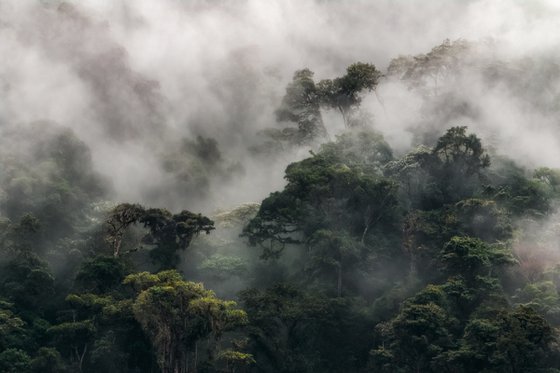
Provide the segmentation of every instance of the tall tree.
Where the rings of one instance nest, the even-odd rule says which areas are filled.
[[[328,107],[338,110],[342,116],[345,126],[350,127],[354,126],[353,117],[361,101],[360,94],[364,91],[373,91],[377,86],[383,74],[372,64],[357,62],[347,67],[346,74],[340,78],[322,80],[317,85],[321,103]]]
[[[313,79],[314,73],[308,69],[295,71],[292,81],[286,88],[286,92],[282,100],[281,106],[277,109],[276,114],[278,121],[284,122],[285,121],[297,123],[297,130],[285,129],[283,132],[288,139],[297,144],[301,144],[308,143],[317,138],[324,138],[327,134],[325,129],[320,111],[320,99],[318,90]]]
[[[155,263],[159,264],[162,269],[174,268],[179,260],[178,252],[187,248],[195,236],[202,232],[209,234],[214,228],[214,222],[207,217],[184,210],[177,214],[173,214],[165,209],[146,209],[139,205],[121,204],[113,209],[107,222],[107,239],[113,247],[113,255],[117,256],[120,254],[123,236],[129,226],[140,222],[148,231],[142,238],[143,243],[153,246],[150,255]]]
[[[133,305],[133,310],[135,317],[149,337],[156,352],[159,365],[163,373],[182,373],[189,372],[192,367],[196,367],[197,361],[196,349],[198,341],[205,337],[210,336],[217,342],[225,331],[244,324],[246,320],[245,312],[236,308],[235,302],[219,300],[212,291],[205,290],[202,284],[184,281],[178,272],[171,270],[152,274],[145,272],[129,275],[124,282],[133,286],[138,294]],[[210,348],[216,348],[214,343]]]

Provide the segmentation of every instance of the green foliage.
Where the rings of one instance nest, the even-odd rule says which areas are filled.
[[[30,364],[32,372],[37,373],[61,373],[65,371],[64,363],[60,354],[55,348],[42,347],[37,351],[37,355],[32,359]]]
[[[15,222],[26,215],[33,216],[40,224],[33,223],[35,229],[40,227],[41,240],[35,241],[34,250],[44,252],[49,245],[63,237],[75,234],[78,227],[77,222],[82,221],[90,207],[90,203],[104,196],[106,189],[105,181],[94,171],[89,148],[68,129],[57,129],[49,123],[36,123],[31,126],[20,126],[2,135],[17,141],[21,137],[25,138],[32,150],[25,154],[0,152],[0,163],[8,172],[4,173],[0,179],[0,188],[5,196],[0,202],[0,212]]]
[[[113,209],[107,223],[107,240],[113,245],[113,256],[119,257],[123,237],[128,227],[136,223],[142,224],[148,230],[141,242],[154,247],[150,252],[150,256],[154,262],[159,264],[162,269],[175,268],[179,261],[178,251],[187,249],[193,238],[201,232],[208,234],[214,229],[214,222],[207,217],[184,210],[177,214],[172,214],[166,209],[146,209],[139,205],[121,204]]]
[[[479,173],[481,169],[488,167],[490,164],[490,159],[482,147],[480,139],[473,134],[466,136],[466,131],[467,127],[454,127],[448,130],[444,136],[440,137],[433,151],[436,156],[443,162],[444,167],[451,165],[455,168],[459,168],[459,172],[466,174],[468,176]]]
[[[64,354],[79,371],[82,371],[84,364],[86,355],[91,344],[94,339],[96,331],[96,326],[92,320],[79,321],[66,322],[50,327],[48,331],[58,349]]]
[[[283,192],[276,192],[263,201],[257,215],[248,225],[245,230],[251,244],[270,244],[264,247],[264,257],[276,256],[286,244],[299,243],[299,238],[293,233],[300,232],[306,237],[311,236],[315,230],[331,227],[335,222],[330,222],[331,216],[339,213],[348,218],[347,224],[355,226],[358,220],[363,226],[356,231],[365,235],[371,226],[380,222],[390,221],[393,216],[391,212],[396,203],[394,184],[373,172],[369,173],[364,172],[372,166],[372,162],[385,163],[391,156],[383,140],[378,136],[362,137],[358,140],[350,135],[339,137],[337,142],[324,147],[317,155],[302,161],[289,165],[286,171],[287,186]],[[278,249],[267,240],[282,244]],[[336,224],[345,221],[338,216]]]
[[[282,100],[281,106],[276,111],[277,120],[282,122],[286,121],[296,123],[297,129],[287,128],[282,131],[282,137],[291,142],[297,144],[303,144],[308,143],[317,138],[326,137],[326,132],[319,109],[320,101],[319,93],[313,79],[313,73],[308,69],[304,69],[295,72],[292,81],[286,88],[286,92]]]
[[[437,144],[431,152],[435,159],[432,166],[428,171],[435,180],[442,195],[444,203],[454,202],[475,193],[478,186],[483,169],[489,167],[490,163],[490,159],[482,147],[480,140],[474,134],[466,135],[466,127],[453,127],[446,132],[446,134],[439,139]]]
[[[149,233],[143,238],[143,242],[156,246],[151,250],[150,255],[154,262],[160,263],[161,268],[174,268],[179,261],[178,250],[185,250],[190,244],[193,238],[201,232],[208,234],[214,229],[214,222],[207,217],[184,210],[178,214],[172,215],[166,210],[156,209],[148,209],[139,221],[145,227],[149,229]]]
[[[5,348],[10,342],[11,336],[16,333],[23,331],[22,327],[26,324],[21,318],[14,314],[11,309],[13,305],[9,303],[1,301],[0,306],[0,347]]]
[[[535,310],[554,326],[560,325],[560,296],[555,283],[550,280],[545,280],[526,284],[526,286],[516,292],[514,299],[517,304],[529,306]]]
[[[73,346],[81,344],[86,344],[93,336],[95,328],[92,321],[88,320],[84,321],[70,322],[60,324],[52,327],[48,331],[53,335],[56,342],[63,346]]]
[[[438,140],[437,145],[433,148],[420,147],[400,160],[389,163],[386,167],[386,174],[400,181],[401,197],[407,205],[417,208],[426,209],[440,208],[445,204],[453,203],[466,198],[471,198],[482,193],[483,180],[487,180],[483,171],[490,166],[490,159],[482,146],[480,139],[473,134],[467,135],[467,127],[452,127]]]
[[[260,204],[254,203],[245,203],[232,210],[226,211],[221,211],[213,217],[217,225],[223,228],[235,228],[239,225],[244,225],[257,214]]]
[[[531,308],[520,307],[508,312],[500,312],[495,319],[474,319],[466,325],[460,348],[456,350],[447,352],[437,357],[434,365],[440,368],[458,371],[472,372],[483,371],[501,371],[505,372],[528,371],[538,371],[547,367],[551,363],[547,360],[551,353],[552,331],[544,319],[536,314]]]
[[[38,311],[48,305],[49,301],[54,293],[54,279],[48,268],[48,265],[35,254],[27,252],[22,252],[5,264],[0,275],[0,286],[3,295],[16,304],[21,307],[27,307]]]
[[[231,369],[232,372],[242,368],[256,363],[254,359],[252,354],[245,353],[237,351],[231,350],[224,350],[218,355],[218,359],[226,362],[226,369]]]
[[[392,150],[381,134],[368,130],[355,131],[345,132],[336,136],[336,141],[326,143],[321,146],[320,152],[326,156],[343,161],[347,165],[355,167],[377,174],[381,174],[385,164],[393,159]]]
[[[257,149],[262,152],[275,146],[274,144],[280,142],[286,142],[293,145],[308,145],[327,137],[327,132],[324,125],[320,109],[322,107],[335,109],[339,111],[346,127],[363,127],[370,121],[366,114],[359,111],[361,100],[361,94],[365,91],[373,91],[377,86],[382,75],[373,64],[358,62],[347,67],[345,75],[334,79],[328,79],[322,80],[316,84],[313,78],[314,73],[306,68],[295,72],[292,80],[287,86],[280,107],[275,111],[277,119],[280,123],[293,122],[297,127],[286,127],[281,130],[271,129],[263,132],[269,139],[268,143]]]
[[[248,289],[240,294],[249,318],[248,331],[251,341],[249,347],[252,347],[258,370],[266,372],[309,372],[314,371],[335,372],[347,370],[353,371],[356,361],[362,352],[366,338],[359,330],[370,323],[368,319],[358,314],[351,299],[329,298],[316,293],[309,293],[289,284],[278,284],[264,290]],[[332,340],[344,340],[345,344],[331,344]]]
[[[439,131],[459,116],[477,120],[477,108],[460,96],[447,92],[455,79],[475,65],[494,83],[519,91],[530,88],[522,104],[551,109],[558,104],[534,92],[552,87],[542,76],[498,71],[469,56],[474,45],[461,40],[444,42],[425,55],[394,59],[386,77],[397,77],[422,96],[421,132],[413,133],[415,143],[426,142],[406,154],[393,151],[381,134],[365,127],[371,118],[360,106],[364,93],[375,91],[383,75],[372,64],[352,63],[341,77],[315,82],[310,69],[296,71],[275,114],[283,129],[268,130],[270,153],[278,147],[311,146],[310,156],[287,165],[284,186],[259,203],[249,203],[216,214],[215,222],[201,214],[99,200],[108,194],[104,180],[94,171],[89,149],[73,133],[45,123],[2,127],[2,136],[28,148],[0,148],[0,370],[4,372],[328,372],[546,372],[559,365],[560,282],[557,209],[560,196],[560,170],[548,168],[527,169],[492,152],[492,162],[480,138],[460,125]],[[241,168],[227,161],[213,137],[179,138],[156,155],[168,183],[147,197],[177,202],[207,196],[211,182],[223,182]],[[348,129],[330,141],[319,145],[327,136],[321,115],[323,109],[339,110]],[[201,233],[215,231],[209,238],[193,241]],[[556,74],[560,68],[547,62],[546,67]]]
[[[482,276],[490,274],[492,270],[497,269],[501,266],[515,263],[513,256],[507,249],[494,245],[489,245],[476,238],[466,237],[453,237],[444,247],[441,254],[441,261],[444,267],[445,272],[451,275],[458,275],[463,276],[470,281],[475,279],[478,276]]]
[[[83,289],[87,291],[94,292],[103,293],[121,284],[121,283],[125,276],[125,266],[118,258],[110,257],[98,256],[88,261],[84,262],[76,275],[76,283]]]
[[[113,256],[117,258],[120,254],[123,238],[127,228],[132,224],[136,223],[143,215],[145,211],[143,207],[137,204],[131,204],[125,203],[117,206],[112,210],[110,216],[107,220],[107,240],[111,245],[113,249]]]
[[[16,349],[6,349],[0,353],[0,371],[8,373],[26,373],[30,372],[30,357],[24,351]]]
[[[136,298],[133,305],[134,316],[150,339],[156,353],[158,364],[162,371],[189,369],[186,357],[194,351],[199,340],[210,335],[217,341],[225,331],[237,327],[246,323],[246,315],[244,311],[235,308],[235,302],[221,300],[215,297],[214,293],[205,289],[201,284],[184,281],[177,271],[170,270],[151,275],[147,273],[133,274],[126,277],[124,283],[133,285],[137,289],[141,289]]]
[[[339,111],[343,116],[345,127],[353,127],[352,113],[353,115],[361,102],[360,94],[364,91],[373,91],[377,86],[382,74],[373,64],[358,62],[347,67],[346,75],[332,80],[329,79],[320,81],[317,85],[317,88],[321,104]]]
[[[236,257],[232,257],[224,256],[219,254],[215,254],[202,262],[199,268],[201,271],[209,273],[212,277],[221,279],[225,279],[229,278],[233,276],[240,276],[247,272],[247,268],[246,263],[240,258]]]
[[[533,176],[535,178],[551,186],[556,193],[560,184],[560,169],[553,169],[546,167],[542,167],[535,170]]]
[[[388,68],[388,75],[392,76],[396,76],[401,79],[412,89],[419,89],[423,94],[436,96],[440,94],[443,81],[450,80],[455,75],[460,73],[459,67],[467,65],[470,61],[470,57],[469,53],[474,47],[470,42],[460,39],[453,41],[446,39],[443,43],[435,47],[429,53],[412,56],[400,56],[392,60]]]

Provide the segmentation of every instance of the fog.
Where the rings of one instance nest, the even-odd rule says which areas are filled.
[[[402,154],[426,139],[421,133],[438,132],[453,125],[467,125],[498,153],[506,155],[527,166],[560,166],[560,136],[557,130],[558,110],[533,105],[526,97],[534,91],[553,103],[560,89],[558,77],[548,72],[545,62],[555,60],[560,42],[560,5],[554,1],[475,0],[471,1],[277,1],[138,1],[0,1],[0,126],[2,147],[26,150],[25,137],[5,136],[6,130],[31,123],[69,128],[91,149],[94,168],[111,182],[111,200],[136,202],[178,210],[184,208],[209,212],[247,202],[256,202],[283,185],[283,170],[288,163],[308,155],[309,146],[265,155],[253,150],[263,143],[263,129],[278,127],[274,113],[295,70],[306,67],[314,71],[316,80],[341,76],[348,65],[357,61],[373,63],[383,72],[396,56],[426,53],[444,40],[465,39],[483,47],[472,50],[474,66],[442,84],[442,91],[469,105],[471,115],[456,111],[442,116],[430,100],[395,77],[384,78],[376,92],[365,96],[362,108],[373,114],[373,127],[382,132],[395,151]],[[547,85],[542,91],[538,85],[512,89],[510,83],[517,81],[516,68],[529,58],[531,68],[519,71],[526,83],[533,73]],[[511,77],[490,84],[480,65],[500,63],[512,72]],[[334,112],[322,113],[331,137],[344,128],[341,118]]]

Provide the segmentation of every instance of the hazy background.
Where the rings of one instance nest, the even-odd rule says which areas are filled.
[[[418,133],[424,129],[434,131],[455,125],[468,125],[492,147],[527,166],[560,166],[559,110],[534,106],[526,97],[536,91],[553,105],[560,89],[558,78],[549,67],[558,57],[560,38],[560,3],[554,0],[360,1],[295,0],[197,1],[32,1],[0,0],[0,148],[15,155],[30,151],[41,127],[68,127],[90,147],[94,168],[111,180],[112,199],[180,210],[184,208],[208,213],[244,202],[258,201],[283,185],[283,170],[288,163],[308,155],[308,147],[266,156],[255,153],[254,148],[263,142],[261,130],[277,126],[274,113],[295,70],[307,67],[316,72],[316,80],[343,75],[345,67],[355,61],[370,62],[384,72],[393,57],[426,53],[445,39],[464,39],[489,45],[477,52],[483,61],[499,61],[511,71],[510,83],[517,81],[516,68],[528,58],[532,68],[518,71],[525,83],[533,72],[548,86],[541,91],[538,84],[513,90],[511,84],[490,84],[475,66],[448,82],[447,91],[469,105],[475,115],[454,112],[444,117],[427,105],[425,98],[395,78],[382,81],[376,95],[364,97],[363,107],[374,114],[374,127],[382,132],[398,154],[419,143]],[[343,129],[342,119],[332,112],[323,114],[331,136]]]

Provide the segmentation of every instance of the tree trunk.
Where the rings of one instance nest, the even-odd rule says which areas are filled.
[[[119,238],[118,237],[115,241],[114,248],[114,252],[113,254],[114,258],[118,258],[120,254],[120,249],[122,242],[123,241]]]
[[[343,264],[339,263],[338,268],[338,272],[337,291],[337,296],[340,297],[341,297],[342,287],[342,265]]]
[[[370,226],[369,222],[368,224],[367,222],[363,231],[363,233],[361,237],[361,243],[364,244],[365,238]]]
[[[87,351],[87,344],[85,344],[82,352],[81,355],[78,353],[78,349],[79,348],[75,347],[75,353],[77,357],[79,364],[79,370],[80,372],[84,371],[82,370],[84,358]]]
[[[342,116],[345,128],[349,128],[350,127],[348,121],[348,114],[345,109],[341,106],[338,106],[338,108]]]
[[[196,373],[197,372],[197,368],[198,352],[198,342],[195,342],[195,347],[194,364],[194,371],[192,372]]]

